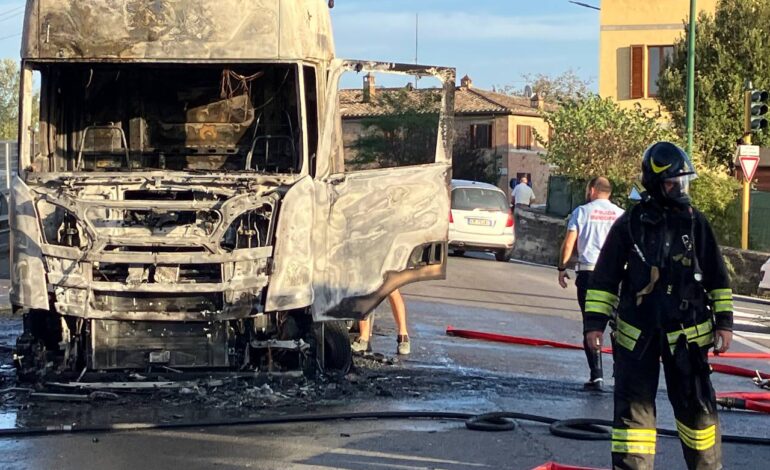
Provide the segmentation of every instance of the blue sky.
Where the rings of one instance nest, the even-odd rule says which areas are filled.
[[[419,63],[457,67],[458,78],[468,73],[477,87],[488,88],[494,86],[510,85],[523,88],[522,75],[542,73],[554,75],[572,68],[581,78],[593,80],[595,90],[598,62],[599,12],[574,5],[565,0],[336,0],[332,15],[338,55],[342,57],[413,63],[415,56],[415,15],[419,13]],[[19,53],[23,0],[0,0],[0,57],[18,58]],[[587,4],[599,5],[599,0],[585,0]]]
[[[468,73],[477,87],[490,88],[494,85],[511,85],[521,88],[525,85],[521,75],[542,73],[553,75],[571,69],[584,79],[591,79],[595,90],[598,64],[599,12],[574,5],[565,0],[336,0],[332,15],[338,56],[413,63],[415,56],[415,14],[419,14],[419,62],[424,64],[454,66],[459,78]],[[599,5],[599,0],[585,0],[588,4]]]

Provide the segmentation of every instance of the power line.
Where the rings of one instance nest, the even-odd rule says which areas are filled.
[[[23,13],[18,13],[14,15],[9,16],[4,18],[0,18],[0,23],[16,18],[22,15],[24,13],[22,12]]]
[[[593,5],[592,5],[578,1],[568,0],[570,4],[571,3],[572,3],[576,5],[600,11],[600,8]]]
[[[25,8],[24,4],[21,6],[16,7],[0,12],[0,17],[3,17],[7,15],[14,14],[21,14]],[[21,13],[16,13],[19,12]]]
[[[21,32],[17,32],[17,33],[1,37],[0,36],[0,41],[16,37],[21,36],[22,33]]]

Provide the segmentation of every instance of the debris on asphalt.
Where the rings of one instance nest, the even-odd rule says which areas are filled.
[[[90,400],[88,395],[76,394],[50,393],[46,393],[34,392],[29,395],[31,399],[37,400],[60,401],[85,402],[91,401]]]
[[[120,397],[115,393],[103,391],[94,391],[89,394],[89,398],[91,401],[102,400],[116,400]]]

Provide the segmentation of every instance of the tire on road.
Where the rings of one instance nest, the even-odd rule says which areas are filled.
[[[496,260],[502,262],[506,262],[510,260],[512,254],[512,250],[502,249],[500,250],[496,250],[495,252],[495,256]]]

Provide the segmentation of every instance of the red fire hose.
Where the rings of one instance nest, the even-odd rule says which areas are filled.
[[[710,365],[713,371],[716,372],[732,375],[743,377],[754,378],[759,374],[763,377],[770,377],[770,373],[763,372],[725,364],[711,362]]]
[[[602,470],[590,467],[582,467],[567,465],[560,464],[555,462],[547,462],[532,469],[533,470]]]
[[[579,350],[584,349],[581,345],[542,339],[506,335],[494,333],[457,329],[447,325],[446,334],[450,336],[514,344],[537,346],[545,346],[564,349]],[[770,393],[727,392],[718,394],[717,399],[718,404],[727,408],[756,411],[770,414]],[[731,365],[716,363],[710,363],[713,371],[737,376],[753,378],[765,376],[770,378],[770,374]],[[722,358],[749,359],[765,359],[770,358],[770,354],[760,353],[722,353],[717,356]],[[611,354],[612,348],[602,348],[602,353]]]
[[[472,339],[476,339],[513,344],[537,346],[547,346],[565,349],[578,349],[582,350],[584,346],[563,342],[533,338],[514,336],[485,332],[469,330],[457,329],[450,325],[446,329],[446,335]],[[715,355],[709,352],[710,357],[718,357],[728,359],[770,359],[770,353],[735,353],[728,352]],[[601,348],[603,353],[608,354],[612,354],[612,348],[608,347]],[[754,377],[757,375],[752,371],[750,377]]]
[[[739,397],[740,393],[722,393],[718,394],[716,400],[718,404],[726,408],[748,410],[770,414],[770,403],[766,402],[748,399]]]
[[[564,349],[579,350],[584,349],[581,345],[542,339],[506,335],[495,333],[458,329],[447,325],[446,334],[450,336],[514,344],[537,346],[545,346]],[[744,409],[770,413],[770,393],[748,394],[742,394],[738,392],[720,394],[720,404],[729,408]],[[712,370],[716,372],[743,377],[754,378],[770,377],[770,373],[761,372],[731,365],[716,363],[710,363]],[[718,357],[728,359],[770,359],[770,354],[762,353],[720,353]],[[604,347],[601,352],[608,354],[612,353],[612,348]],[[768,403],[761,403],[761,401],[768,401]]]

